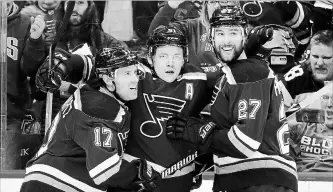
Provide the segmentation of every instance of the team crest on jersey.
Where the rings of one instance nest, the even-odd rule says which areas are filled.
[[[194,91],[193,84],[194,83],[186,83],[185,98],[187,100],[192,100]]]
[[[119,141],[121,149],[118,150],[121,150],[123,153],[124,151],[124,146],[126,146],[128,136],[129,130],[128,131],[119,133],[117,134],[118,136]]]
[[[144,98],[146,106],[150,115],[151,119],[148,120],[144,122],[140,125],[140,132],[145,136],[151,138],[156,138],[160,136],[163,132],[163,127],[165,123],[165,121],[177,113],[181,112],[183,109],[187,101],[178,99],[172,97],[168,97],[159,95],[149,95],[145,93],[143,93]]]

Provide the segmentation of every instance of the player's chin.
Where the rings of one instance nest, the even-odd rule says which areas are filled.
[[[124,100],[131,101],[129,100],[134,100],[138,97],[137,88],[133,88],[129,89],[126,95],[126,99]]]
[[[315,71],[314,74],[314,76],[315,80],[320,81],[326,81],[327,79],[327,74],[325,73],[323,73]]]
[[[176,76],[174,72],[173,74],[166,74],[162,76],[164,77],[161,77],[161,79],[169,83],[170,83],[174,82],[177,78],[177,74]]]

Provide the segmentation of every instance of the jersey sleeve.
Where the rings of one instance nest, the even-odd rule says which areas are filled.
[[[93,117],[82,112],[82,104],[74,97],[73,108],[76,108],[75,112],[71,113],[71,116],[66,119],[66,129],[69,135],[86,153],[86,166],[90,176],[97,185],[106,184],[110,186],[114,186],[120,184],[115,181],[120,182],[119,177],[125,178],[121,182],[130,184],[135,179],[137,172],[134,165],[124,164],[124,160],[122,160],[122,154],[123,154],[128,132],[122,131],[124,126],[129,123],[129,118],[126,118],[126,112],[122,107],[116,106],[112,107],[116,114],[108,114],[114,118],[112,120],[108,119],[108,120],[103,119],[96,116]],[[124,177],[122,173],[127,173],[127,177]],[[74,96],[80,91],[78,89],[74,94]],[[107,105],[104,107],[111,107]]]
[[[71,54],[73,55],[69,59],[64,61],[64,63],[67,69],[67,77],[66,81],[70,82],[75,84],[82,80],[84,82],[90,79],[94,76],[94,71],[93,60],[91,56],[78,54]]]
[[[219,125],[224,128],[216,133],[213,138],[212,147],[214,149],[221,153],[225,154],[232,157],[241,158],[251,157],[259,148],[262,142],[264,129],[270,108],[270,94],[271,86],[269,82],[261,83],[247,83],[244,85],[233,84],[232,80],[224,76],[218,83],[214,92],[216,95],[215,100],[213,96],[211,111],[211,114],[214,121]]]
[[[117,133],[114,128],[109,124],[105,122],[91,122],[90,123],[88,119],[84,121],[73,122],[73,131],[71,135],[73,139],[80,147],[84,149],[87,155],[86,159],[87,163],[87,167],[89,174],[96,184],[100,184],[106,181],[119,171],[121,164],[121,147],[119,143]]]

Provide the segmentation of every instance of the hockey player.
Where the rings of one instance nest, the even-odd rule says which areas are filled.
[[[124,148],[130,129],[130,114],[124,103],[137,98],[137,89],[139,78],[143,76],[138,74],[138,63],[133,54],[120,48],[108,48],[99,53],[96,58],[96,74],[99,78],[100,86],[93,88],[87,85],[81,86],[64,104],[52,123],[46,135],[42,146],[32,160],[28,162],[24,181],[21,188],[21,192],[39,191],[56,192],[84,191],[89,192],[96,191],[106,191],[109,186],[118,186],[136,191],[141,190],[151,190],[158,186],[160,175],[151,168],[144,159],[139,159],[129,162],[123,159]],[[57,86],[63,79],[75,83],[83,76],[85,78],[89,76],[92,60],[86,56],[74,55],[66,56],[63,51],[56,53],[55,65],[49,73],[47,62],[39,69],[37,81],[44,81],[43,86],[49,91],[55,89],[47,76],[51,75],[51,79]]]
[[[206,75],[200,68],[188,63],[187,41],[185,36],[181,31],[174,27],[160,26],[154,30],[147,43],[149,52],[148,59],[151,68],[145,67],[146,74],[144,79],[139,82],[139,90],[138,99],[130,102],[130,107],[132,116],[131,121],[131,130],[125,150],[124,159],[130,161],[141,158],[146,160],[156,171],[161,172],[178,162],[189,155],[195,152],[195,148],[187,143],[182,141],[171,141],[167,139],[165,132],[165,126],[166,120],[175,114],[181,112],[193,116],[198,116],[200,112],[209,101],[208,92],[206,86]],[[162,180],[161,186],[159,191],[166,192],[182,192],[191,190],[193,174],[191,173],[194,169],[194,164],[190,164],[174,174],[170,174]]]
[[[208,122],[181,114],[169,119],[166,126],[167,136],[173,139],[182,140],[192,143],[200,149],[209,147],[214,154],[215,174],[213,190],[218,191],[242,191],[246,192],[263,191],[278,191],[289,192],[298,190],[296,164],[289,155],[288,130],[283,103],[282,95],[273,72],[268,66],[266,61],[261,58],[254,57],[242,60],[231,60],[228,65],[223,67],[224,74],[217,83],[212,101],[211,114],[212,122]],[[225,37],[227,30],[231,34],[235,34],[241,28],[236,17],[226,20],[224,9],[219,9],[214,12],[211,22],[212,37],[216,51],[221,57],[223,53],[218,39]],[[257,35],[258,40],[261,44],[262,49],[271,50],[274,46],[274,37],[281,35],[279,30],[273,30],[268,26],[259,28],[265,31],[266,36]],[[258,35],[258,27],[250,32]],[[226,47],[227,51],[233,48]]]

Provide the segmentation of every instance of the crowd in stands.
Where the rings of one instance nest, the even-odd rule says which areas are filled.
[[[240,4],[248,21],[246,34],[250,36],[249,31],[254,28],[267,25],[286,31],[285,36],[281,37],[272,36],[284,46],[274,48],[268,58],[269,66],[277,75],[283,85],[284,104],[287,109],[305,100],[312,100],[309,104],[288,119],[290,135],[290,153],[296,162],[298,172],[333,172],[333,92],[331,92],[333,85],[333,0],[318,0],[316,1],[278,1],[274,2],[252,1],[241,1]],[[149,52],[146,46],[146,41],[160,25],[171,26],[182,32],[187,37],[189,63],[199,66],[207,74],[208,78],[215,78],[223,64],[213,49],[212,41],[209,37],[210,27],[209,21],[216,7],[227,2],[223,1],[168,1],[105,1],[77,0],[71,17],[57,45],[56,50],[64,51],[63,55],[75,53],[79,49],[88,45],[89,51],[84,54],[94,58],[98,52],[104,48],[120,47],[131,50],[139,55],[142,62],[149,66],[146,56]],[[7,49],[8,82],[7,87],[7,124],[6,131],[3,137],[5,156],[1,166],[3,170],[25,169],[27,161],[33,157],[42,144],[45,133],[46,105],[46,93],[36,87],[36,75],[48,56],[50,47],[55,38],[65,12],[68,2],[59,0],[9,1],[8,0]],[[63,80],[59,90],[54,91],[52,107],[52,120],[64,103],[79,86]],[[252,53],[253,47],[244,45],[244,52],[240,52],[238,59],[254,56],[258,56],[258,52]],[[314,93],[328,87],[328,91],[318,96]],[[210,114],[208,105],[206,114]],[[87,77],[87,81],[94,81]],[[263,55],[266,50],[261,50]],[[238,42],[242,45],[246,42]]]

